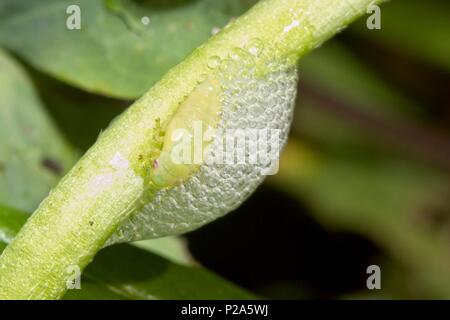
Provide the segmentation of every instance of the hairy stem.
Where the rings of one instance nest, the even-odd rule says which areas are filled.
[[[161,146],[155,140],[161,129],[167,126],[181,102],[195,87],[199,78],[210,72],[207,66],[208,58],[214,56],[225,58],[233,48],[245,47],[249,41],[256,39],[263,44],[266,52],[271,52],[264,57],[274,63],[285,61],[295,64],[301,56],[319,45],[366,11],[367,5],[383,1],[363,0],[289,0],[267,0],[259,3],[247,13],[232,23],[170,71],[101,135],[96,143],[42,203],[13,241],[5,250],[0,258],[0,299],[52,299],[62,297],[67,289],[67,280],[78,267],[82,271],[110,236],[139,205],[147,189],[147,178],[142,168],[151,164],[143,162],[143,156],[160,152]],[[261,67],[268,62],[262,61]]]

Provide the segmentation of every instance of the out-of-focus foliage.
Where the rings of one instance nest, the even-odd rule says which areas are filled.
[[[92,92],[119,98],[135,98],[142,94],[168,70],[209,37],[215,28],[221,28],[234,16],[239,15],[255,1],[247,0],[143,1],[121,0],[50,0],[40,1],[18,0],[5,0],[0,3],[0,43],[17,53],[34,66],[64,81]],[[78,5],[81,13],[81,30],[69,30],[65,28],[67,16],[66,9],[71,5]],[[142,18],[149,18],[148,25],[141,23]]]
[[[12,209],[2,205],[0,205],[0,241],[1,245],[0,250],[3,250],[3,246],[12,241],[12,240],[25,222],[27,221],[28,215],[19,211]]]
[[[67,299],[251,299],[256,297],[198,266],[181,265],[171,260],[178,260],[186,264],[185,254],[172,238],[153,243],[141,243],[138,247],[126,244],[113,246],[102,250],[97,256],[94,262],[84,271],[80,289],[69,290],[65,297]],[[0,252],[4,249],[5,245],[10,242],[26,220],[27,214],[0,205]],[[164,247],[166,249],[163,255],[170,256],[170,261],[150,251],[162,251]]]
[[[167,259],[180,264],[187,265],[191,265],[195,264],[195,263],[189,253],[184,239],[176,237],[165,237],[156,239],[139,241],[133,243],[136,247],[143,249],[156,253]]]
[[[0,204],[32,212],[48,193],[50,189],[74,163],[75,154],[60,135],[46,113],[31,83],[21,68],[17,65],[4,53],[0,50],[0,135],[1,139],[0,148]]]
[[[302,210],[288,203],[299,217],[307,217],[331,234],[344,233],[359,237],[360,242],[368,241],[379,250],[369,261],[382,267],[382,290],[369,292],[365,287],[367,263],[353,266],[352,270],[360,269],[358,290],[348,291],[333,288],[329,293],[304,282],[303,278],[282,273],[288,266],[270,272],[271,276],[257,278],[252,271],[245,275],[222,272],[228,278],[268,297],[450,298],[450,132],[450,99],[447,91],[450,81],[449,3],[445,0],[394,0],[381,8],[381,30],[367,30],[364,18],[339,37],[303,59],[300,66],[300,89],[291,139],[281,160],[279,174],[269,180],[264,198],[265,203],[278,202],[277,195],[267,196],[272,189],[306,208]],[[170,68],[210,35],[213,27],[223,27],[232,16],[240,14],[253,1],[211,0],[189,1],[72,1],[81,5],[84,24],[79,32],[64,29],[67,1],[45,0],[37,2],[7,0],[0,3],[0,44],[20,57],[32,79],[35,89],[22,70],[4,54],[0,55],[0,205],[0,239],[10,239],[26,217],[7,206],[32,212],[61,175],[53,173],[55,160],[66,170],[77,156],[72,149],[86,150],[108,124],[129,105],[128,99],[135,98],[157,80]],[[67,298],[246,298],[247,294],[212,275],[193,266],[193,259],[211,267],[212,252],[220,249],[210,245],[200,247],[195,240],[188,243],[193,254],[192,258],[184,245],[174,238],[132,246],[124,245],[104,249],[88,269],[82,282],[83,290],[69,292]],[[220,258],[235,269],[254,270],[264,268],[266,264],[254,265],[253,254],[238,256],[221,249]],[[269,207],[273,215],[298,229],[302,227],[297,220],[285,212],[288,208]],[[245,223],[243,217],[251,211],[263,210],[250,202],[233,215],[238,222]],[[256,246],[246,251],[257,252],[276,265],[279,256]],[[320,252],[322,247],[308,234],[301,245]],[[295,250],[282,252],[301,261],[301,265],[314,264]],[[235,229],[231,228],[223,240],[223,249],[230,246]],[[266,239],[288,231],[271,229],[270,234],[260,233]],[[262,222],[255,218],[248,228],[263,229]],[[215,228],[227,228],[226,219],[215,222]],[[139,20],[146,15],[151,19],[146,27]],[[63,138],[51,122],[48,114],[58,126]],[[200,242],[209,244],[209,239],[200,235]],[[19,214],[18,223],[10,217]]]

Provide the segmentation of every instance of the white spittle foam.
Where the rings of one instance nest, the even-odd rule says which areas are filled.
[[[195,174],[178,186],[159,191],[153,199],[139,212],[128,218],[115,234],[109,239],[108,244],[141,240],[180,234],[193,230],[218,218],[235,209],[249,197],[265,177],[262,172],[266,167],[260,164],[236,164],[232,165],[222,164],[203,164]],[[280,146],[284,146],[287,139],[292,119],[297,87],[297,71],[295,66],[280,66],[277,70],[270,72],[262,78],[252,76],[248,70],[234,74],[232,78],[221,77],[221,85],[223,92],[223,102],[222,117],[219,124],[219,129],[280,129]],[[222,140],[217,138],[212,142],[211,151],[222,149]]]

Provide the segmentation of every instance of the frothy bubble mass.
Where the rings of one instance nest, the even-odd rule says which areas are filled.
[[[148,203],[144,203],[141,210],[129,218],[124,223],[108,242],[108,244],[119,242],[134,241],[184,233],[197,228],[216,219],[237,208],[257,187],[264,179],[263,171],[271,164],[211,164],[203,163],[188,179],[176,186],[160,190]],[[263,76],[254,67],[255,61],[263,49],[261,40],[255,39],[246,44],[246,49],[237,48],[231,52],[229,59],[222,60],[215,55],[208,60],[208,68],[215,71],[222,91],[220,119],[218,125],[219,132],[229,129],[277,129],[281,132],[279,145],[284,146],[288,136],[297,89],[297,71],[295,65],[271,62]],[[211,143],[210,154],[222,149],[223,138],[217,136]],[[243,150],[248,154],[249,150]]]

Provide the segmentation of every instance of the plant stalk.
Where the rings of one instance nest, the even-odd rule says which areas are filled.
[[[208,74],[207,59],[213,56],[226,57],[233,48],[243,47],[254,38],[264,44],[264,50],[270,52],[273,62],[288,60],[295,64],[300,57],[320,45],[355,19],[365,13],[369,4],[383,2],[370,0],[267,0],[259,3],[243,16],[236,20],[196,50],[181,63],[172,69],[140,99],[136,102],[102,134],[94,145],[41,204],[0,258],[0,299],[55,299],[63,296],[76,269],[82,271],[121,223],[139,207],[146,190],[146,180],[142,168],[142,157],[159,150],[153,139],[159,126],[167,126],[183,98],[194,89],[200,76]]]

